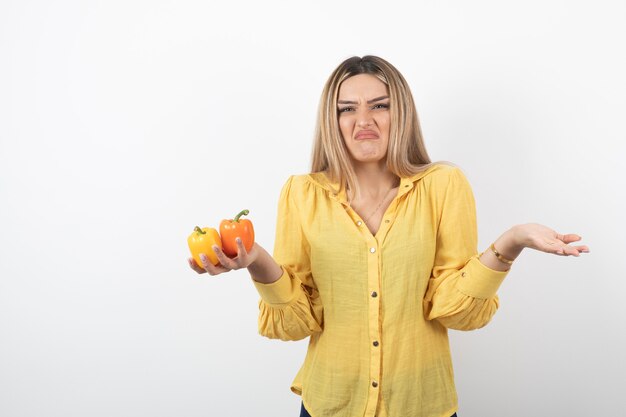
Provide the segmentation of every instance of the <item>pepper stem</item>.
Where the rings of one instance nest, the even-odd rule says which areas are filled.
[[[196,226],[195,225],[194,231],[201,234],[205,234],[207,233],[203,231],[200,227]]]
[[[247,215],[249,214],[249,210],[245,209],[238,213],[237,215],[234,219],[233,221],[235,222],[239,222],[239,218],[243,215]]]

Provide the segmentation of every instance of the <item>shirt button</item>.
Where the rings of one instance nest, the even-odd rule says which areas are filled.
[[[388,223],[391,221],[388,219],[384,221],[386,222],[384,223]]]
[[[359,226],[363,225],[362,224],[362,221],[359,220],[359,222],[358,220],[356,224]]]
[[[378,292],[374,291],[371,293],[371,297],[376,298],[378,294],[376,293]]]
[[[379,342],[378,341],[374,341],[373,344],[374,348],[375,347],[379,346]]]
[[[462,275],[464,278],[466,276],[466,272],[462,272],[461,276]]]
[[[372,385],[374,388],[378,387],[378,385],[377,381],[373,381],[372,384]]]
[[[410,187],[410,185],[408,184],[406,184],[405,187],[406,188]]]
[[[376,248],[372,247],[371,249],[370,247],[370,252],[373,253],[377,252],[376,251]]]

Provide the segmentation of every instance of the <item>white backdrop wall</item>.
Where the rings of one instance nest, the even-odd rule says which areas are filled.
[[[592,252],[577,259],[524,251],[500,290],[501,308],[487,328],[471,332],[450,331],[460,403],[459,417],[594,416],[624,414],[621,395],[626,387],[624,249],[626,106],[625,3],[620,1],[325,2],[77,1],[5,0],[0,5],[0,415],[10,417],[61,416],[296,416],[301,402],[288,388],[304,357],[307,341],[285,342],[265,339],[257,334],[258,296],[245,270],[214,277],[200,276],[188,269],[186,238],[195,225],[212,226],[248,207],[259,243],[271,252],[274,243],[277,197],[288,175],[308,172],[316,109],[323,84],[336,65],[351,55],[375,54],[389,60],[406,76],[415,97],[431,159],[452,161],[461,166],[471,182],[477,200],[480,251],[513,224],[538,221],[564,233],[580,233]]]

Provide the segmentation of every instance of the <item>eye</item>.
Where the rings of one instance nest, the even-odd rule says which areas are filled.
[[[389,104],[385,104],[381,103],[382,104],[377,104],[371,108],[375,109],[389,109]]]
[[[349,111],[353,111],[355,109],[352,107],[343,107],[338,110],[340,114],[341,113]]]

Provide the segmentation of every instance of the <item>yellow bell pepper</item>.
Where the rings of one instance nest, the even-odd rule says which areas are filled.
[[[203,264],[200,258],[200,254],[205,254],[209,260],[213,265],[217,265],[219,262],[217,256],[212,247],[213,245],[217,245],[221,250],[222,244],[218,231],[213,228],[201,228],[197,226],[188,238],[188,244],[193,258],[201,268]]]

